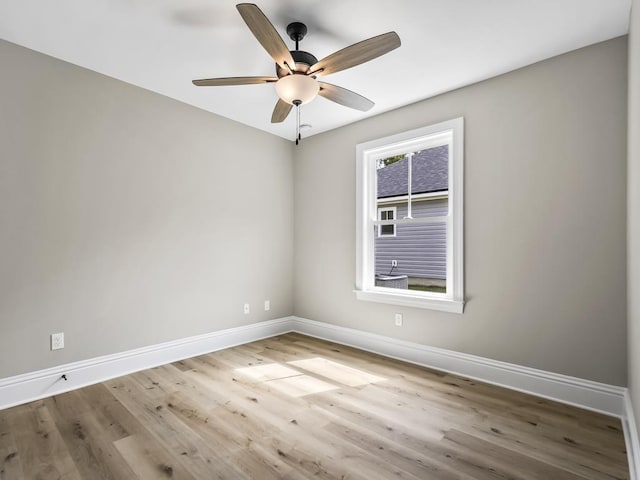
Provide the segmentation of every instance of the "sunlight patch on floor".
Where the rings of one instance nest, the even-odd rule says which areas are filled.
[[[320,357],[310,358],[310,359],[291,361],[286,363],[324,377],[336,382],[349,386],[361,386],[386,380],[385,378],[370,374],[361,370],[357,369]]]
[[[247,376],[256,381],[266,381],[285,378],[295,376],[303,375],[303,373],[299,371],[278,363],[258,365],[249,367],[237,368],[236,372]]]
[[[339,387],[308,375],[300,375],[269,381],[267,385],[281,392],[295,397],[299,397],[316,393],[325,392],[339,388]]]
[[[353,387],[361,386],[386,380],[386,379],[340,363],[320,357],[291,361],[286,365],[278,363],[265,364],[239,368],[235,369],[236,372],[257,382],[263,382],[270,387],[282,393],[296,397],[334,390],[343,385]],[[305,375],[305,371],[311,373]],[[326,381],[317,377],[323,377]]]

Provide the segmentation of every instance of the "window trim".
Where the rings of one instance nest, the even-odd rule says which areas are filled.
[[[462,117],[356,145],[356,283],[354,292],[359,300],[371,301],[420,308],[424,308],[457,313],[463,313],[464,308],[463,209],[463,153],[464,121]],[[449,170],[447,230],[447,293],[427,293],[393,289],[375,286],[374,274],[375,270],[373,226],[377,219],[377,208],[375,194],[375,163],[377,159],[443,144],[443,139],[451,136]],[[372,218],[372,212],[376,212],[376,218]]]
[[[378,220],[382,220],[381,215],[382,211],[387,211],[385,212],[392,211],[393,213],[393,221],[397,220],[397,207],[393,206],[394,207],[382,206],[377,206],[377,216]],[[377,234],[378,238],[391,237],[396,237],[396,223],[393,223],[393,234],[382,234],[382,228],[379,228],[383,225],[378,225]]]
[[[437,192],[433,192],[418,194],[412,194],[412,201],[416,202],[423,201],[435,200],[440,199],[448,199],[448,191],[439,191]],[[391,204],[395,203],[404,202],[408,200],[408,195],[400,195],[402,196],[389,197],[385,197],[378,199],[377,204],[380,206],[384,207],[385,204]]]

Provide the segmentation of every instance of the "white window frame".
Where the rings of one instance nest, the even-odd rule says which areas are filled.
[[[382,220],[381,215],[382,211],[387,211],[385,212],[392,211],[393,213],[393,219],[397,221],[397,207],[391,207],[379,206],[377,215],[378,220]],[[397,224],[393,223],[393,234],[383,234],[381,230],[382,230],[379,225],[377,236],[380,237],[396,237],[396,225]]]
[[[356,148],[356,209],[356,297],[361,300],[460,313],[464,311],[463,224],[463,147],[464,121],[461,117],[455,119],[360,144]],[[412,291],[375,286],[375,241],[374,226],[387,223],[424,223],[431,221],[447,221],[447,270],[446,293]],[[429,217],[417,219],[396,219],[392,222],[380,221],[377,216],[376,167],[377,160],[399,154],[418,151],[445,144],[449,145],[448,180],[448,214],[444,217]]]

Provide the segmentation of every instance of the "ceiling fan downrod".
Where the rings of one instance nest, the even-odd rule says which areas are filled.
[[[288,24],[286,28],[287,33],[289,37],[295,42],[295,51],[299,50],[299,42],[305,37],[307,33],[307,29],[306,25],[300,22],[293,22]]]

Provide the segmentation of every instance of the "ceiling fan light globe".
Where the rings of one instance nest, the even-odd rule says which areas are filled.
[[[293,105],[299,102],[300,105],[308,103],[314,99],[319,93],[319,83],[314,79],[305,75],[297,74],[292,74],[283,77],[278,80],[275,86],[276,92],[280,98],[285,102]]]

